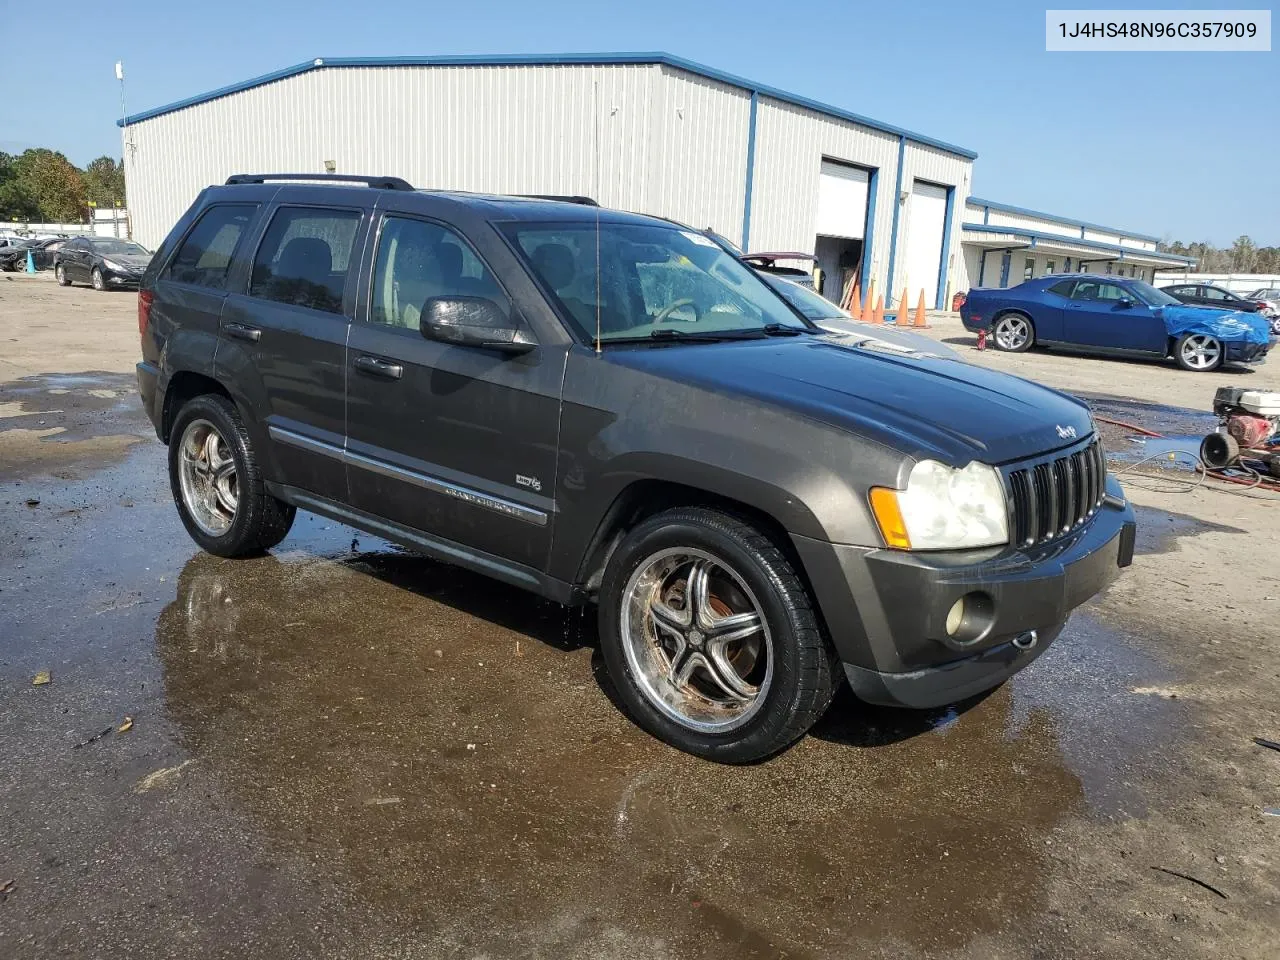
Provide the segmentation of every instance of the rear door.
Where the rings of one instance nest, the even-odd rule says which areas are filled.
[[[473,223],[466,236],[456,218],[446,222],[430,217],[430,201],[417,201],[423,215],[388,211],[383,216],[366,270],[369,279],[358,319],[352,328],[348,353],[348,473],[353,507],[470,548],[538,569],[545,568],[552,530],[560,400],[568,337],[536,326],[518,304],[534,288],[489,223]],[[518,321],[539,344],[532,352],[517,356],[426,339],[419,330],[419,314],[427,298],[454,295],[489,298]]]
[[[348,495],[342,456],[345,432],[346,340],[355,301],[355,278],[369,217],[369,207],[344,190],[336,203],[333,190],[310,187],[282,187],[266,216],[243,291],[228,295],[221,317],[217,367],[220,376],[237,383],[244,394],[244,407],[257,413],[268,436],[272,479],[327,498],[345,502]]]
[[[1081,279],[1076,282],[1065,311],[1064,341],[1082,346],[1131,351],[1142,351],[1163,354],[1167,346],[1167,334],[1163,320],[1121,284],[1094,279]]]

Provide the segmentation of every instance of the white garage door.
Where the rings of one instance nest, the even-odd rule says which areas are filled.
[[[816,233],[820,235],[853,239],[863,239],[865,235],[866,215],[868,195],[869,173],[864,170],[822,160],[820,174]]]
[[[914,306],[923,288],[926,305],[935,305],[942,257],[942,247],[945,228],[947,190],[943,187],[917,181],[913,184],[906,217],[907,233],[905,244],[904,270],[894,281],[895,297],[904,286],[908,289],[909,303]]]

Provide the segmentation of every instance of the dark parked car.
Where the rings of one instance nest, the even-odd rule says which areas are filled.
[[[29,250],[37,270],[52,268],[57,253],[66,242],[66,238],[48,238],[40,240],[29,241],[22,245],[0,249],[0,268],[6,271],[25,270],[27,261],[27,254]]]
[[[113,238],[79,237],[67,241],[58,252],[54,261],[55,272],[59,283],[66,286],[78,281],[90,283],[97,290],[134,287],[138,285],[152,254],[140,245],[131,241]]]
[[[1220,309],[1245,312],[1256,312],[1260,306],[1257,300],[1245,298],[1221,287],[1209,284],[1180,284],[1159,289],[1182,303],[1193,305],[1214,307]]]
[[[944,704],[995,686],[1033,660],[1058,636],[1069,614],[1132,562],[1134,515],[1107,466],[1088,408],[1073,398],[1015,377],[923,354],[880,350],[814,327],[738,260],[701,234],[658,219],[563,202],[421,191],[393,178],[241,177],[203,191],[157,251],[139,290],[140,396],[167,452],[172,493],[183,524],[200,547],[226,558],[263,552],[284,539],[300,507],[566,604],[597,603],[601,655],[621,701],[640,726],[677,747],[722,762],[750,762],[785,748],[821,717],[842,680],[866,700],[920,707]]]
[[[988,330],[997,349],[1016,352],[1040,345],[1113,355],[1165,359],[1172,356],[1183,369],[1210,372],[1226,362],[1251,363],[1263,361],[1270,346],[1270,329],[1262,318],[1248,313],[1212,310],[1182,304],[1161,290],[1136,279],[1082,274],[1031,279],[1009,289],[970,289],[961,312],[963,325],[972,332]]]

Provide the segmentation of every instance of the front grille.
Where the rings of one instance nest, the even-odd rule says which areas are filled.
[[[1101,505],[1105,491],[1106,467],[1105,455],[1098,440],[1094,439],[1087,446],[1058,457],[1012,468],[1006,471],[1012,500],[1012,539],[1015,544],[1025,547],[1053,540],[1078,527],[1094,515]]]

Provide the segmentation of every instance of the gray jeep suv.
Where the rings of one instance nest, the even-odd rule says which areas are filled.
[[[300,507],[567,604],[597,603],[601,652],[620,700],[641,727],[681,749],[721,762],[750,762],[780,751],[821,717],[842,678],[864,700],[924,708],[988,690],[1031,662],[1060,632],[1071,610],[1102,589],[1133,556],[1134,514],[1107,468],[1088,409],[1077,400],[1029,382],[857,334],[829,332],[812,325],[746,266],[696,230],[583,202],[416,191],[398,179],[304,175],[239,176],[202,192],[150,261],[139,291],[140,395],[168,452],[172,492],[183,523],[199,546],[225,558],[254,554],[281,542]]]

